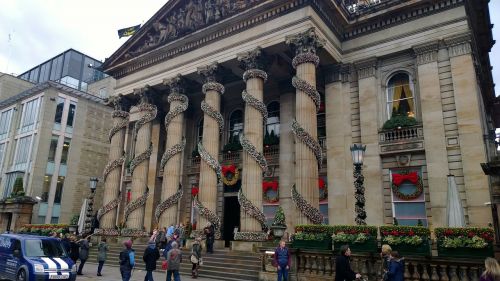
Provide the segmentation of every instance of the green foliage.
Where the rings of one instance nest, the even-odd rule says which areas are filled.
[[[10,197],[13,198],[18,197],[26,195],[25,194],[23,187],[23,178],[21,177],[17,177],[14,183],[13,190]]]
[[[264,145],[278,145],[280,140],[278,136],[276,136],[274,130],[271,130],[271,133],[269,134],[266,129],[266,133],[263,140]]]
[[[76,215],[77,214],[73,215],[73,216],[70,221],[70,225],[76,225],[78,224],[79,216],[80,215]]]
[[[384,236],[382,239],[383,242],[388,244],[391,245],[398,245],[402,244],[413,245],[419,245],[423,242],[423,238],[422,237],[417,235],[411,236],[399,236],[387,235],[389,236]]]
[[[406,127],[414,126],[418,123],[414,117],[410,117],[405,113],[400,113],[393,110],[393,113],[390,119],[385,122],[383,126],[383,129],[395,129],[399,127],[403,128]]]
[[[238,151],[242,149],[242,147],[238,136],[232,136],[230,140],[227,144],[225,144],[223,148],[223,152],[234,151]]]
[[[273,222],[272,226],[285,226],[286,224],[285,219],[285,215],[283,210],[281,206],[279,206],[276,212]]]
[[[300,232],[293,235],[293,239],[296,240],[315,241],[319,241],[328,240],[329,236],[327,234],[323,233],[312,233]]]
[[[334,242],[351,243],[355,243],[353,244],[360,243],[358,244],[364,243],[369,240],[369,236],[367,234],[363,233],[352,234],[348,234],[343,232],[339,232],[331,237]]]
[[[418,219],[417,224],[417,226],[423,226],[423,223],[421,219]]]
[[[428,228],[419,226],[400,226],[394,225],[392,226],[381,226],[380,228],[380,232],[382,237],[390,235],[395,236],[416,236],[414,235],[420,236],[425,238],[429,238],[430,236],[430,231]]]
[[[473,238],[465,237],[443,237],[445,238],[438,242],[442,247],[449,248],[472,248],[479,249],[486,248],[489,244],[483,238],[476,236],[471,237]]]
[[[328,225],[297,225],[295,228],[295,232],[318,233],[325,233],[331,236],[338,233],[342,232],[348,234],[354,234],[363,233],[367,235],[377,237],[377,226],[349,225],[336,225],[332,226]]]
[[[494,242],[494,234],[493,229],[489,228],[466,227],[462,228],[453,228],[448,227],[444,228],[435,228],[435,234],[439,245],[446,248],[474,248],[476,249],[485,248],[489,245]]]

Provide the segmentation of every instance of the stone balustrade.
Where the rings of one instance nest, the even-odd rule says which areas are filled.
[[[478,281],[480,276],[484,269],[484,264],[482,260],[472,260],[452,258],[426,257],[405,257],[405,269],[404,278],[408,281]],[[325,280],[333,280],[335,273],[335,260],[336,256],[329,251],[301,250],[290,249],[292,254],[292,267],[290,273],[290,280],[315,280],[320,281]],[[362,274],[363,278],[368,281],[382,281],[382,261],[377,253],[362,255],[353,255],[351,258],[351,265],[354,271]],[[271,249],[261,249],[262,257],[262,266],[259,280],[276,280],[276,270],[271,264],[271,255],[265,253]]]
[[[424,151],[424,137],[423,128],[421,124],[416,126],[408,127],[397,129],[385,130],[379,131],[379,136],[380,154],[387,154],[403,152],[416,151]]]

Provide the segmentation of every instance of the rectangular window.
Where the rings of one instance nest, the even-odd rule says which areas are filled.
[[[49,80],[50,73],[50,69],[51,61],[49,61],[41,66],[40,74],[39,79],[39,83],[42,83]]]
[[[14,185],[15,180],[19,177],[22,178],[24,177],[24,172],[12,172],[6,174],[6,179],[4,187],[4,192],[3,196],[4,198],[8,197],[11,193]]]
[[[61,73],[63,60],[63,56],[61,55],[53,60],[52,65],[50,76],[50,80],[55,81],[59,80],[61,77]]]
[[[61,165],[66,165],[67,163],[71,139],[67,138],[65,138],[64,141],[61,158],[61,162],[60,160]]]
[[[3,160],[5,153],[6,148],[7,146],[7,142],[5,142],[0,144],[0,169],[2,168],[3,164]]]
[[[37,98],[23,104],[22,120],[20,128],[21,128],[21,132],[27,132],[35,129],[35,125],[36,125],[39,108],[39,105],[41,98]]]
[[[61,97],[58,97],[57,101],[55,119],[54,117],[54,122],[58,124],[61,124],[62,120],[63,113],[64,107],[65,99]]]
[[[58,136],[56,135],[52,135],[51,141],[50,143],[49,152],[48,161],[51,162],[55,162],[55,158],[57,145],[58,141]]]
[[[393,217],[397,219],[400,225],[417,225],[419,221],[425,226],[427,226],[427,221],[425,200],[425,196],[423,188],[422,174],[420,169],[416,168],[406,170],[396,169],[390,171]]]
[[[66,126],[73,127],[74,120],[76,108],[76,103],[72,101],[71,101],[69,106],[67,122]]]
[[[28,163],[29,156],[29,152],[31,145],[32,135],[31,135],[24,137],[17,140],[17,153],[16,155],[15,160],[16,170],[18,165],[24,165]],[[19,167],[19,169],[26,169],[25,165],[24,167]]]
[[[6,139],[8,137],[8,133],[9,133],[13,110],[11,109],[10,109],[1,113],[0,118],[0,140]]]
[[[62,194],[64,182],[65,181],[65,177],[63,176],[59,176],[57,180],[56,191],[54,199],[54,203],[59,204],[61,203]]]
[[[40,200],[44,203],[47,203],[48,201],[49,194],[50,190],[50,186],[52,177],[52,175],[45,175],[43,184],[42,197],[41,195],[42,200]]]

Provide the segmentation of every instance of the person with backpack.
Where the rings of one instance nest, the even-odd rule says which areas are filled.
[[[83,275],[82,271],[85,264],[89,256],[89,248],[90,248],[88,240],[90,238],[84,238],[78,241],[80,248],[79,254],[80,264],[78,268],[77,275]]]
[[[288,272],[290,268],[291,262],[291,256],[284,240],[281,240],[278,247],[276,249],[274,255],[274,262],[277,268],[278,276],[277,280],[280,281],[287,281],[288,279]]]
[[[147,272],[144,281],[154,281],[153,278],[153,271],[156,270],[156,263],[157,261],[160,257],[159,251],[154,240],[150,240],[146,249],[145,250],[143,257],[143,261],[145,262],[145,267]]]
[[[404,281],[404,258],[401,258],[398,252],[396,251],[392,251],[390,257],[391,255],[391,258],[389,264],[389,269],[387,273],[388,279],[386,280],[391,281]]]
[[[108,246],[106,242],[106,238],[104,237],[103,237],[100,242],[98,246],[98,263],[97,276],[102,276],[101,272],[105,261],[106,261],[107,257]]]
[[[198,271],[201,259],[202,246],[201,245],[201,237],[197,237],[194,242],[192,246],[191,256],[190,258],[192,265],[192,278],[197,278],[198,276]]]
[[[182,254],[181,250],[178,249],[178,245],[177,242],[172,242],[172,249],[168,252],[166,256],[167,264],[167,274],[166,281],[171,281],[172,279],[172,274],[173,276],[173,280],[176,281],[181,281],[179,272],[180,266],[180,265],[182,261]]]
[[[127,240],[123,242],[124,249],[120,252],[119,258],[120,268],[120,272],[122,277],[122,281],[129,281],[131,277],[132,270],[135,264],[135,253],[133,249],[132,248],[132,241],[128,240]]]

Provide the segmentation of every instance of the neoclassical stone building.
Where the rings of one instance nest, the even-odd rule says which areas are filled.
[[[123,225],[122,235],[138,235],[155,227],[190,221],[200,227],[212,222],[225,240],[231,240],[236,226],[236,240],[260,240],[279,205],[284,209],[288,231],[293,231],[293,225],[314,223],[355,224],[357,215],[370,225],[392,224],[395,217],[400,224],[445,226],[451,211],[462,213],[465,224],[483,227],[493,222],[492,208],[484,204],[490,201],[489,181],[479,166],[495,154],[494,141],[488,137],[494,126],[491,118],[494,98],[488,53],[493,43],[487,5],[487,1],[445,0],[420,1],[380,0],[374,1],[306,0],[171,0],[103,64],[104,71],[117,79],[114,98],[113,128],[110,133],[110,161],[104,172],[105,183],[103,207],[100,212],[101,232],[117,235],[116,225]],[[366,145],[363,169],[365,202],[356,203],[350,146],[355,143]],[[450,201],[449,186],[457,190],[461,210],[447,210]]]

